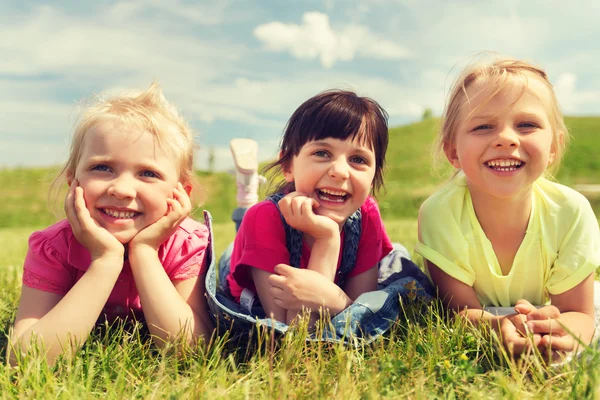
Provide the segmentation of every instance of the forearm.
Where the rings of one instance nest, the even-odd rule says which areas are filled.
[[[11,340],[12,349],[25,354],[33,346],[37,346],[45,352],[47,360],[51,363],[61,354],[68,351],[75,351],[81,347],[88,337],[103,309],[109,296],[113,289],[122,267],[123,259],[119,258],[100,258],[92,262],[86,272],[57,304],[41,318],[20,333],[17,324]],[[14,351],[9,351],[11,365],[16,362]],[[24,321],[27,316],[21,317]]]
[[[580,340],[585,344],[589,344],[593,338],[595,329],[595,321],[593,317],[584,313],[572,311],[573,312],[567,312],[561,313],[559,318],[557,320],[574,338]]]
[[[307,267],[307,269],[318,272],[329,280],[333,282],[336,274],[340,249],[340,239],[338,235],[331,238],[315,240],[311,250],[311,255]]]
[[[186,341],[191,342],[199,336],[210,336],[210,323],[192,308],[180,295],[174,285],[170,280],[161,264],[156,251],[149,249],[141,249],[130,253],[130,263],[142,306],[143,313],[149,329],[157,346],[162,347],[167,341],[171,341],[179,335],[183,335]]]

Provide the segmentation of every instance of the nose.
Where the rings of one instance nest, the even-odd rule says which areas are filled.
[[[341,179],[348,179],[350,166],[345,158],[339,157],[341,158],[336,159],[331,163],[329,171],[329,175],[334,178]]]
[[[519,133],[511,127],[506,127],[498,132],[498,133],[494,139],[493,147],[500,148],[515,148],[519,147]]]
[[[109,186],[107,192],[110,196],[113,196],[119,199],[131,198],[135,198],[135,193],[134,180],[125,174],[124,174],[117,177],[111,181]]]

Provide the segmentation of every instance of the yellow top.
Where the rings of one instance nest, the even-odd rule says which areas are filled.
[[[597,220],[587,199],[579,193],[565,186],[540,178],[533,185],[533,197],[531,214],[525,236],[515,256],[509,275],[504,275],[491,244],[481,227],[475,213],[464,173],[458,176],[424,202],[420,212],[420,223],[421,237],[415,251],[455,279],[473,287],[482,306],[514,306],[517,300],[525,299],[535,305],[547,304],[549,294],[560,294],[576,286],[600,265],[600,233]]]

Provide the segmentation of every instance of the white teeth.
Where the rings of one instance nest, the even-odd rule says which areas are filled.
[[[125,219],[131,218],[138,214],[138,213],[130,211],[117,211],[109,209],[103,209],[103,210],[106,214],[116,218]]]
[[[327,189],[319,189],[320,191],[324,193],[333,195],[338,196],[344,196],[348,193],[344,191],[338,191]]]
[[[513,159],[501,159],[497,160],[493,160],[486,162],[488,166],[498,170],[504,170],[504,168],[509,167],[519,167],[523,164],[522,161]],[[517,168],[509,168],[509,170],[514,170]],[[500,167],[501,168],[496,168],[496,167]]]

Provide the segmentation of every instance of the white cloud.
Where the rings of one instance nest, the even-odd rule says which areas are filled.
[[[554,85],[554,89],[559,103],[565,113],[576,113],[583,105],[592,104],[600,104],[600,91],[584,90],[578,90],[577,86],[578,76],[571,72],[565,72],[560,74]]]
[[[318,58],[325,68],[330,68],[338,61],[348,61],[354,59],[356,55],[368,58],[383,59],[399,59],[409,57],[411,53],[404,47],[371,33],[368,27],[360,25],[349,25],[337,33],[332,29],[328,15],[318,12],[306,12],[303,16],[301,25],[278,22],[272,22],[260,25],[254,29],[254,35],[263,42],[268,50],[279,52],[288,52],[298,59],[313,59]]]

